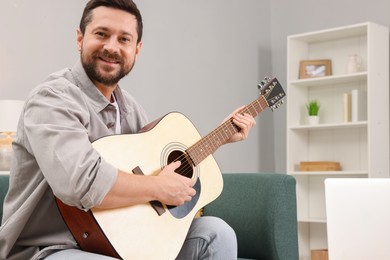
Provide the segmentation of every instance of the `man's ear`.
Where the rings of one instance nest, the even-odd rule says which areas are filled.
[[[78,51],[82,51],[81,50],[83,39],[83,34],[80,29],[79,27],[77,30],[77,43]]]
[[[137,60],[139,54],[142,47],[142,41],[138,42],[140,43],[137,43],[135,55],[135,60]]]

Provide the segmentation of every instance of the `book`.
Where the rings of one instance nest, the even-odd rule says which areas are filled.
[[[367,95],[365,91],[357,90],[359,89],[355,89],[351,91],[351,118],[352,122],[356,122],[363,121],[367,120]]]
[[[351,108],[352,110],[351,103],[351,94],[349,93],[344,93],[343,96],[343,106],[344,110],[343,121],[346,122],[351,122]]]

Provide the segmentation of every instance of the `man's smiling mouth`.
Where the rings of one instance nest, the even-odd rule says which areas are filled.
[[[105,62],[113,64],[120,64],[121,62],[115,59],[111,59],[103,57],[99,57],[99,59]]]

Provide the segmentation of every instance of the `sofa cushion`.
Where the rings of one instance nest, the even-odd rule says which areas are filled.
[[[1,223],[3,212],[3,204],[5,196],[8,190],[9,182],[9,176],[7,175],[0,175],[0,225]]]

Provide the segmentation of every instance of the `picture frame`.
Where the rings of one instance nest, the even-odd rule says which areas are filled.
[[[331,60],[329,59],[325,59],[321,60],[304,60],[300,61],[299,79],[313,78],[318,77],[322,77],[331,75]]]

